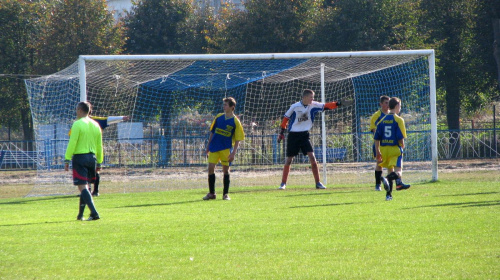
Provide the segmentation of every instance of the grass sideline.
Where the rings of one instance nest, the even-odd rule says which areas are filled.
[[[185,190],[147,193],[105,194],[95,199],[102,219],[94,222],[79,222],[75,220],[78,200],[75,196],[0,199],[0,279],[314,279],[500,279],[500,191],[497,171],[441,175],[439,182],[414,185],[407,191],[394,192],[394,200],[386,203],[383,192],[373,192],[372,187],[351,185],[332,186],[325,190],[289,186],[286,191],[278,191],[274,185],[269,187],[234,188],[231,194],[232,200],[201,201],[206,189]]]

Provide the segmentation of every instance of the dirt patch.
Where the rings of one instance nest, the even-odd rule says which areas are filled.
[[[204,180],[206,176],[206,167],[192,167],[184,168],[177,167],[160,169],[104,168],[101,175],[106,176],[106,181],[112,182],[150,180],[157,178],[159,180]],[[35,170],[24,171],[0,171],[0,185],[13,185],[20,184],[27,185],[45,181],[52,181],[56,178],[64,178],[69,181],[71,177],[71,172],[65,172],[61,170],[48,172],[39,173]],[[451,160],[442,160],[438,162],[438,172],[461,172],[477,170],[498,170],[500,175],[500,158],[494,159]],[[237,177],[244,178],[254,178],[257,182],[271,177],[280,175],[282,167],[277,165],[272,166],[256,167],[235,167],[232,171]],[[374,163],[329,163],[327,167],[328,172],[345,173],[355,173],[372,172]],[[429,162],[404,162],[404,169],[409,171],[414,170],[423,170],[430,169],[431,166]],[[298,164],[292,166],[293,174],[310,173],[310,166],[306,164]]]

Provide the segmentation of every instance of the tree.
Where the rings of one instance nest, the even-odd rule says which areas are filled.
[[[491,19],[492,28],[493,32],[493,54],[495,58],[496,62],[497,82],[497,87],[500,91],[500,2],[495,0],[485,0],[485,6],[487,7],[486,12],[486,17]]]
[[[418,0],[412,1],[374,0],[338,0],[336,1],[328,1],[322,9],[318,11],[311,26],[308,48],[307,51],[354,51],[422,48],[423,43],[423,34],[419,34],[417,29],[420,15]]]
[[[187,20],[184,33],[185,33],[184,40],[180,40],[181,48],[187,53],[207,53],[209,49],[210,43],[210,38],[215,34],[216,30],[215,17],[216,19],[215,13],[213,8],[208,6],[202,7],[198,7],[194,9],[193,13],[191,13]]]
[[[35,51],[42,27],[44,10],[45,1],[39,1],[37,2],[27,1],[5,0],[0,3],[0,73],[11,73],[14,75],[0,77],[0,104],[2,104],[2,110],[0,110],[0,124],[6,126],[10,129],[17,129],[22,127],[24,140],[33,140],[33,132],[29,105],[22,78],[33,72],[34,65],[36,61]]]
[[[217,32],[212,41],[211,52],[230,53],[262,53],[285,52],[298,52],[304,50],[307,26],[310,20],[313,11],[319,9],[323,1],[311,0],[281,1],[282,0],[250,0],[245,3],[245,10],[242,11],[233,9],[231,6],[227,6],[220,11],[220,15],[217,21]]]
[[[486,1],[474,0],[450,0],[440,1],[422,0],[421,7],[425,14],[421,25],[430,33],[429,43],[436,46],[436,50],[438,73],[438,92],[444,93],[444,99],[446,103],[446,116],[449,129],[460,130],[460,118],[462,114],[472,113],[481,108],[481,105],[489,103],[499,93],[495,91],[494,61],[492,40],[494,32],[491,19],[487,10],[492,8]],[[450,136],[450,147],[454,148],[451,152],[451,157],[458,157],[460,149],[460,138]]]
[[[495,92],[494,61],[492,40],[493,36],[493,28],[491,18],[487,16],[487,10],[492,8],[483,1],[475,0],[453,0],[439,1],[423,0],[421,7],[425,14],[424,20],[421,24],[430,34],[428,42],[436,47],[436,54],[438,58],[438,86],[445,94],[447,122],[450,129],[460,129],[460,116],[462,111],[472,113],[479,109],[481,105],[489,102],[499,92]]]
[[[115,23],[113,16],[107,9],[105,0],[58,0],[53,3],[47,21],[47,27],[43,35],[42,44],[39,48],[42,61],[39,66],[38,71],[41,73],[52,73],[61,70],[77,60],[79,55],[105,54],[117,54],[121,52],[124,44],[123,28],[120,24]]]
[[[187,43],[186,36],[187,22],[188,18],[192,12],[192,7],[189,2],[182,0],[150,0],[146,1],[139,1],[126,16],[124,19],[127,39],[126,44],[126,52],[134,54],[163,54],[186,53],[185,47]]]
[[[0,68],[2,73],[11,73],[17,78],[11,79],[2,78],[0,96],[2,107],[0,114],[0,123],[14,128],[22,126],[25,140],[33,140],[33,126],[23,78],[27,75],[34,74],[40,75],[54,73],[71,64],[82,54],[112,54],[120,52],[124,42],[121,27],[115,24],[113,16],[106,10],[106,4],[104,0],[63,0],[53,1],[37,0],[27,1],[5,0],[0,3]]]

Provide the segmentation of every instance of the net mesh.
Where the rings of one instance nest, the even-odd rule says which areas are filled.
[[[403,103],[401,115],[405,119],[408,133],[404,161],[405,180],[409,182],[431,179],[429,64],[426,56],[410,55],[376,57],[336,57],[304,59],[198,60],[132,60],[86,61],[87,100],[92,103],[94,116],[129,116],[131,120],[107,127],[103,131],[105,162],[101,177],[101,190],[127,192],[206,187],[207,183],[205,146],[208,140],[210,124],[216,114],[222,112],[222,99],[231,96],[237,100],[236,112],[243,125],[246,135],[231,170],[231,186],[279,185],[286,151],[286,143],[277,144],[277,138],[282,117],[291,105],[300,100],[303,89],[309,88],[316,92],[315,99],[321,101],[321,65],[324,64],[325,103],[349,98],[356,104],[325,112],[327,178],[329,186],[340,182],[366,184],[373,181],[372,135],[369,131],[369,118],[377,109],[380,95],[401,97]],[[78,67],[77,62],[62,71],[51,75],[25,81],[32,110],[39,161],[36,183],[29,195],[73,194],[76,190],[69,173],[63,172],[64,154],[69,138],[68,133],[75,116],[75,107],[80,98]],[[307,157],[299,155],[294,161],[288,185],[314,185]],[[321,117],[317,115],[310,136],[318,162],[323,163],[321,129]],[[218,175],[217,188],[223,184]]]

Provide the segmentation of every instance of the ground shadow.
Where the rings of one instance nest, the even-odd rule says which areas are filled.
[[[296,206],[288,207],[292,209],[300,208],[304,208],[321,207],[339,206],[347,205],[358,204],[362,204],[360,203],[356,203],[353,202],[349,203],[336,203],[326,204],[310,205]]]
[[[436,195],[439,197],[449,197],[464,196],[468,196],[481,195],[485,195],[496,194],[500,193],[500,192],[483,192],[479,193],[473,193],[459,194],[443,195]]]
[[[51,200],[64,199],[71,199],[77,197],[73,195],[67,196],[68,195],[64,196],[55,196],[47,197],[32,199],[28,199],[22,198],[23,200],[14,201],[8,202],[0,202],[0,205],[8,205],[13,204],[11,205],[20,204],[35,203],[35,202]]]
[[[185,201],[177,202],[165,203],[149,204],[131,205],[115,207],[116,208],[128,208],[145,207],[164,206],[166,206],[182,204],[194,203],[203,202],[203,200],[196,200],[192,201]]]
[[[406,208],[401,208],[404,210],[414,209],[423,208],[444,207],[454,207],[458,208],[477,207],[482,207],[495,206],[500,205],[500,201],[498,200],[495,200],[491,201],[486,201],[466,202],[449,203],[441,204],[429,205]]]
[[[0,227],[4,227],[19,226],[27,226],[34,225],[51,224],[55,224],[72,223],[76,221],[55,221],[53,222],[35,222],[31,223],[15,224],[10,224],[0,225]],[[78,222],[77,220],[76,222]]]

